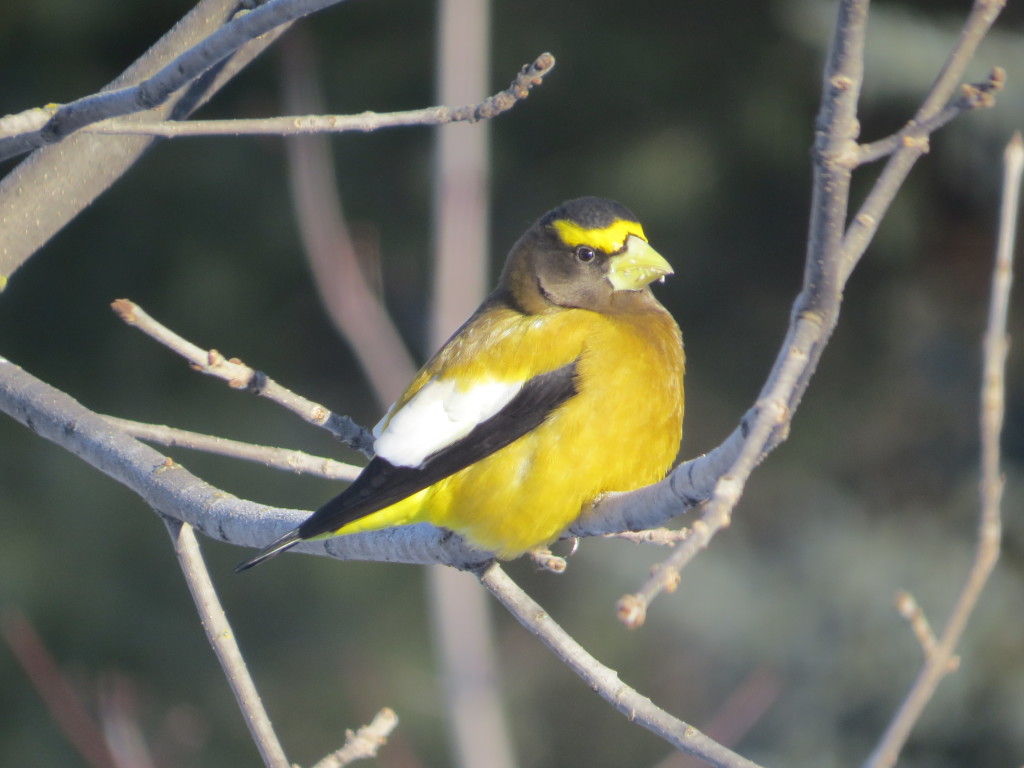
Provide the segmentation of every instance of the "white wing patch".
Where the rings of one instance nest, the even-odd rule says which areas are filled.
[[[479,424],[497,413],[514,398],[524,385],[524,381],[502,382],[492,380],[476,383],[463,392],[452,379],[435,379],[426,383],[397,413],[389,412],[374,429],[376,455],[397,466],[420,467],[427,457],[452,444],[468,434]]]

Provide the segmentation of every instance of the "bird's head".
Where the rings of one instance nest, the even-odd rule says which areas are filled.
[[[568,201],[541,217],[520,239],[512,249],[502,273],[499,288],[514,304],[529,313],[541,313],[560,308],[578,308],[609,312],[641,302],[652,301],[648,288],[649,283],[674,273],[668,262],[649,245],[641,226],[632,212],[618,202],[596,197],[585,197]]]

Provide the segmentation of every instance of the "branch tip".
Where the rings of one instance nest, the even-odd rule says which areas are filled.
[[[137,324],[137,319],[135,313],[137,305],[129,299],[117,299],[111,303],[111,308],[120,318],[124,322],[131,325]]]
[[[630,594],[622,597],[617,604],[617,615],[620,621],[629,629],[636,629],[643,625],[646,619],[647,602],[640,594]]]
[[[529,552],[528,556],[537,568],[551,573],[560,574],[565,572],[567,568],[567,562],[566,558],[555,555],[547,548],[537,548]]]

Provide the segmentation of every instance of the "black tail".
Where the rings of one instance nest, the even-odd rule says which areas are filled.
[[[304,539],[299,535],[298,529],[294,529],[261,550],[253,557],[244,561],[234,568],[234,573],[239,573],[255,566],[281,553],[294,546]]]

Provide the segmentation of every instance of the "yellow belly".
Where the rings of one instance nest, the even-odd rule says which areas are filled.
[[[512,559],[533,548],[551,543],[602,493],[633,490],[661,479],[674,461],[681,437],[683,410],[683,352],[676,324],[667,313],[647,313],[637,317],[608,316],[587,312],[586,331],[566,360],[578,357],[578,393],[537,428],[502,449],[413,496],[340,529],[339,534],[423,521],[456,531],[476,547]]]

